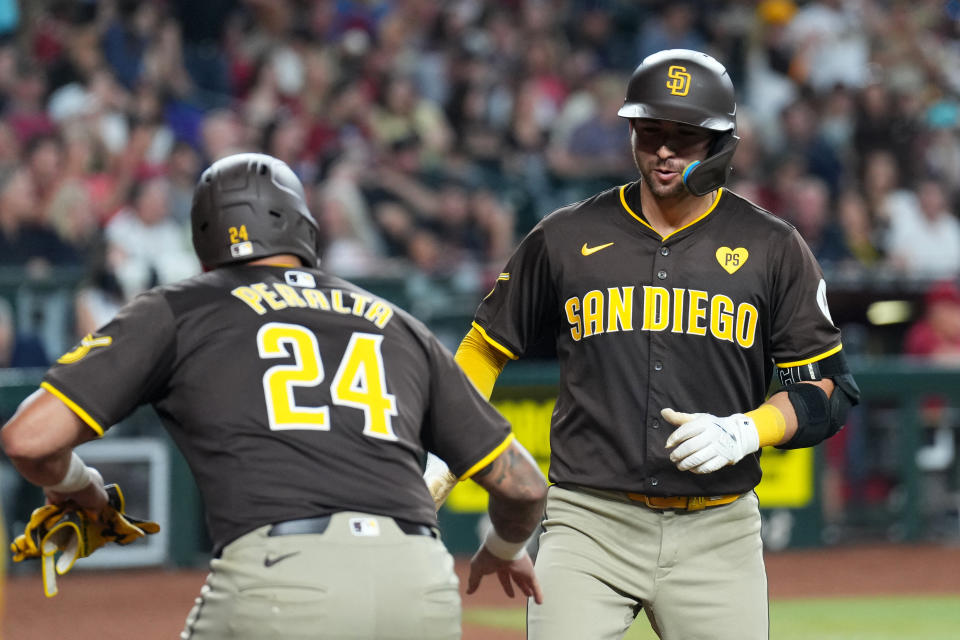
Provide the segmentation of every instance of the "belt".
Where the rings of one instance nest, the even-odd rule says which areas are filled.
[[[671,509],[693,511],[711,507],[729,504],[739,498],[741,494],[717,496],[650,496],[643,494],[627,492],[627,497],[633,501],[643,503],[648,507],[654,509],[666,510]]]
[[[267,532],[267,536],[303,535],[308,534],[321,534],[325,532],[331,522],[332,514],[322,516],[285,521],[273,524]],[[408,535],[417,535],[437,538],[436,532],[430,526],[397,518],[391,518],[397,525],[402,532]]]

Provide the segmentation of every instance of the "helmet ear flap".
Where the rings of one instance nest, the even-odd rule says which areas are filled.
[[[722,135],[712,146],[710,155],[702,161],[696,161],[687,166],[682,175],[683,182],[689,192],[696,196],[703,196],[723,186],[726,182],[731,170],[731,160],[740,138],[729,132]]]

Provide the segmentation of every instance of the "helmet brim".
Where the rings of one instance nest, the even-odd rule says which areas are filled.
[[[716,131],[730,131],[735,130],[735,114],[723,114],[707,113],[697,108],[685,108],[674,103],[661,105],[649,103],[626,103],[618,110],[618,115],[628,119],[643,118],[670,121],[704,128]]]

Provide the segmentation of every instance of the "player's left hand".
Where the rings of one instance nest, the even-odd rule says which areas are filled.
[[[470,561],[470,571],[466,593],[471,594],[477,590],[483,577],[496,572],[505,593],[510,597],[514,598],[514,583],[526,597],[532,597],[537,604],[542,604],[543,600],[542,590],[536,577],[532,560],[529,555],[525,552],[518,558],[511,560],[502,560],[491,553],[482,545]]]
[[[678,427],[670,436],[666,443],[666,449],[674,448],[670,455],[671,461],[675,463],[679,470],[703,474],[711,473],[725,466],[735,464],[745,456],[759,450],[759,436],[753,419],[743,414],[734,414],[723,418],[704,413],[689,414],[678,412],[670,408],[666,408],[661,411],[662,417],[670,423]]]

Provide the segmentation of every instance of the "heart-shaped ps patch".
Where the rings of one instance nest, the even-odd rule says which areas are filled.
[[[729,247],[723,246],[716,251],[716,258],[719,263],[729,274],[733,274],[747,261],[749,254],[745,248],[739,247],[733,250]]]

